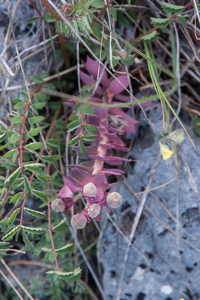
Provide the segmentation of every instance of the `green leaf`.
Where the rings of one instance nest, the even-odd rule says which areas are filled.
[[[11,161],[12,159],[12,161],[14,164],[17,158],[18,152],[16,150],[13,155]]]
[[[27,208],[24,208],[25,211],[29,214],[35,217],[40,218],[44,218],[45,217],[45,213],[44,213]]]
[[[83,114],[87,114],[92,115],[94,113],[94,109],[89,105],[84,105],[82,108],[82,112]]]
[[[83,123],[82,122],[81,120],[76,120],[67,125],[68,131],[72,131],[79,127],[81,127],[79,126]]]
[[[9,203],[14,203],[18,201],[19,201],[20,198],[23,193],[24,192],[20,192],[18,193],[13,197],[12,198]]]
[[[3,236],[2,240],[9,240],[12,236],[16,234],[16,233],[20,228],[19,224],[18,226],[13,229],[8,233],[4,236]]]
[[[9,245],[9,243],[7,242],[0,242],[0,249],[7,249]]]
[[[46,185],[47,183],[47,179],[51,178],[51,176],[43,175],[36,175],[36,176],[38,179],[40,181]]]
[[[80,148],[80,152],[83,153],[84,153],[85,149],[85,147],[82,139],[80,139],[80,143],[79,144]]]
[[[81,274],[81,269],[79,268],[75,268],[74,271],[68,272],[54,271],[56,270],[49,271],[45,273],[48,274],[53,274],[57,276],[62,279],[73,280],[78,280],[76,279],[80,278]]]
[[[18,116],[14,117],[10,119],[11,123],[15,124],[20,123],[22,123],[23,119],[23,117],[21,116]]]
[[[9,139],[9,142],[13,144],[14,144],[18,141],[20,140],[20,135],[17,133],[15,133],[11,135]]]
[[[145,41],[146,42],[151,42],[155,40],[158,36],[159,34],[157,30],[154,30],[154,31],[142,37],[141,40]]]
[[[38,127],[28,132],[29,137],[30,136],[34,136],[38,135],[39,132],[42,131],[43,127]]]
[[[110,8],[109,9],[109,10],[112,16],[115,20],[116,22],[117,20],[117,9],[112,7]]]
[[[22,234],[24,242],[25,243],[27,247],[30,251],[34,249],[33,245],[32,244],[27,237],[24,231],[22,231]]]
[[[40,148],[44,145],[43,144],[42,142],[34,142],[36,143],[31,143],[25,146],[24,148],[30,150],[35,150],[42,149]]]
[[[34,18],[30,18],[24,21],[27,23],[31,23],[40,19],[40,17],[32,17]]]
[[[29,121],[31,125],[42,122],[45,118],[41,116],[35,116],[37,117],[33,117],[29,119]]]
[[[63,220],[51,229],[55,232],[66,232],[67,228],[68,230],[68,225],[66,223],[67,218],[63,219]]]
[[[135,54],[131,55],[124,59],[122,57],[121,62],[122,63],[127,66],[129,66],[133,64],[135,60],[135,55],[133,55]]]
[[[17,149],[12,149],[14,150],[11,150],[4,155],[2,156],[5,158],[9,158],[13,156],[16,151],[17,153]]]
[[[187,25],[187,21],[186,16],[182,16],[178,17],[179,22],[182,24],[186,26]]]
[[[103,8],[104,7],[104,3],[100,0],[92,0],[91,2],[90,0],[90,5],[91,5],[96,8]]]
[[[58,254],[67,254],[73,251],[73,247],[74,247],[72,243],[68,244],[61,248],[57,249],[55,249],[55,252]]]
[[[44,102],[38,102],[40,103],[35,103],[31,105],[31,108],[36,109],[43,109],[46,105],[46,103]]]
[[[29,192],[30,196],[32,194],[31,187],[30,183],[27,177],[25,175],[24,177],[24,182],[25,194],[25,198],[28,194]]]
[[[20,98],[14,98],[13,97],[12,102],[16,104],[22,102],[20,101],[24,101]]]
[[[162,2],[162,7],[165,12],[172,14],[178,14],[182,12],[185,8],[184,6],[180,6],[171,4],[166,2]]]
[[[42,228],[34,228],[23,226],[21,225],[22,230],[23,230],[30,233],[37,234],[43,233],[46,229]]]
[[[14,106],[14,109],[19,110],[25,107],[26,105],[27,104],[23,101],[22,101],[18,103]]]
[[[46,162],[49,163],[53,163],[63,157],[60,155],[53,155],[51,156],[44,156],[40,157],[41,160]]]
[[[155,26],[161,28],[165,27],[169,25],[170,18],[161,18],[163,19],[159,18],[155,18],[151,17],[151,23]]]
[[[4,184],[10,183],[8,184],[11,185],[12,185],[18,177],[21,172],[21,167],[20,167],[16,169],[6,180]]]
[[[70,121],[78,120],[80,118],[78,116],[74,115],[71,116],[67,119]]]
[[[47,12],[45,15],[45,19],[48,23],[51,22],[55,22],[55,20],[51,15],[51,14]]]
[[[32,189],[32,194],[33,194],[38,198],[45,202],[47,201],[47,195],[45,193],[35,190]]]
[[[80,103],[78,103],[74,108],[74,114],[79,116],[81,111],[82,104]]]
[[[42,93],[36,93],[33,99],[34,102],[42,102],[43,103],[45,101],[46,97],[46,95]]]
[[[69,142],[69,146],[75,146],[73,145],[77,144],[78,140],[79,142],[80,136],[77,136],[75,137]]]
[[[88,141],[92,141],[96,140],[96,136],[90,136],[84,135],[82,136],[83,140]]]
[[[57,139],[50,139],[47,141],[47,145],[57,148],[59,148],[60,144],[60,141]]]
[[[44,165],[40,163],[35,163],[32,162],[24,164],[24,167],[44,167]]]
[[[65,129],[66,125],[65,121],[61,120],[57,120],[55,123],[55,126],[59,129]]]
[[[50,252],[52,253],[49,253],[48,258],[49,256],[49,262],[52,263],[56,260],[55,259],[54,252]]]
[[[7,224],[11,223],[11,225],[14,221],[17,215],[20,210],[20,208],[17,208],[12,214],[7,221]]]

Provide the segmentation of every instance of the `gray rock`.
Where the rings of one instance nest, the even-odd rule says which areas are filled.
[[[124,258],[128,243],[104,214],[101,228],[105,227],[102,238],[99,243],[100,259],[103,270],[102,282],[107,300],[139,300],[146,299],[150,300],[191,299],[200,299],[200,287],[199,283],[200,273],[200,253],[195,247],[200,249],[200,235],[199,226],[200,222],[198,184],[200,176],[200,138],[190,129],[190,135],[196,146],[195,150],[187,136],[182,143],[178,145],[179,171],[179,177],[167,185],[148,193],[146,204],[160,222],[145,208],[142,215],[133,240],[133,244],[137,249],[130,248],[125,266],[125,270],[119,299],[117,295],[124,266]],[[148,183],[150,177],[150,173],[159,152],[159,143],[157,138],[160,134],[156,128],[150,125],[145,116],[141,113],[138,133],[130,156],[136,160],[134,167],[126,166],[127,181],[136,194],[143,191]],[[138,201],[122,182],[118,186],[118,191],[123,197],[123,205],[112,213],[112,217],[122,232],[129,238],[134,218],[138,207]],[[150,189],[162,185],[176,177],[176,169],[173,157],[164,161],[160,155],[159,163],[154,174]],[[152,123],[162,132],[162,113],[159,107],[150,110],[147,114]],[[181,238],[176,237],[176,227],[177,201],[178,204],[179,234]],[[165,208],[170,212],[171,216],[163,209]],[[180,128],[179,122],[175,127]]]

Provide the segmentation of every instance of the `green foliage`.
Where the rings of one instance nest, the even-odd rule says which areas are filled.
[[[170,19],[171,18],[161,18],[163,19],[159,18],[155,18],[151,17],[151,23],[155,26],[161,28],[167,27],[169,25]]]
[[[166,2],[162,2],[162,7],[165,12],[172,14],[178,14],[182,12],[185,8],[184,6],[173,5],[173,4]]]
[[[200,121],[199,117],[195,116],[197,117],[195,117],[192,119],[192,123],[195,127],[195,131],[200,137]]]

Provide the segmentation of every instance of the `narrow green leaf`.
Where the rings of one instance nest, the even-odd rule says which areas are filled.
[[[0,249],[7,249],[9,247],[9,243],[7,242],[0,242]]]
[[[24,164],[24,167],[45,167],[44,164],[40,163],[31,163],[33,162]]]
[[[144,41],[149,42],[153,41],[157,38],[159,34],[157,30],[154,30],[154,31],[142,37],[141,40]]]
[[[31,186],[29,181],[27,177],[25,175],[24,178],[24,182],[25,194],[25,198],[29,192],[29,195],[33,194],[32,193]]]
[[[27,149],[32,150],[36,150],[41,149],[41,148],[43,145],[43,143],[41,142],[34,142],[36,143],[31,143],[25,146],[24,148]]]
[[[30,251],[34,249],[33,245],[32,244],[27,237],[24,231],[22,231],[22,234],[24,242],[25,243],[27,247]]]
[[[13,154],[13,155],[11,159],[14,164],[17,158],[18,152],[18,151],[15,151]]]
[[[0,135],[0,142],[1,142],[6,138],[7,134],[5,133],[4,133]]]
[[[29,214],[35,217],[40,218],[44,218],[45,217],[45,213],[44,213],[27,208],[24,208],[25,211]]]
[[[18,103],[14,106],[14,109],[19,110],[25,107],[26,105],[27,104],[23,101],[22,101]]]
[[[15,124],[20,123],[22,123],[23,119],[23,117],[21,116],[18,116],[14,117],[10,119],[11,123]]]
[[[23,226],[21,225],[22,230],[23,230],[29,233],[38,234],[42,233],[47,229],[41,228],[34,228]]]
[[[27,120],[29,121],[31,125],[42,122],[45,118],[41,116],[35,116],[37,117],[33,117]]]
[[[38,198],[45,202],[46,200],[47,202],[47,195],[45,193],[35,190],[32,189],[32,194],[33,194]]]
[[[94,113],[94,109],[89,105],[85,105],[83,106],[82,107],[82,112],[83,114],[87,114],[92,115]]]
[[[19,201],[20,198],[23,193],[24,192],[20,192],[18,193],[13,197],[12,198],[9,203],[14,203],[18,201]]]
[[[77,120],[73,121],[69,124],[67,125],[68,131],[72,131],[79,127],[81,127],[79,126],[83,123],[82,122],[81,120]]]
[[[45,171],[36,166],[27,166],[25,169],[33,173],[35,173],[39,175],[44,175],[47,173]]]
[[[63,157],[60,155],[53,155],[51,156],[43,156],[40,158],[41,160],[46,162],[49,163],[53,163]]]
[[[20,229],[20,226],[17,226],[4,236],[3,236],[2,240],[8,240],[13,236],[17,233],[16,232]]]
[[[11,150],[4,155],[2,156],[5,158],[9,158],[13,156],[16,151],[17,153],[17,149],[13,149]]]
[[[76,269],[73,270],[75,271],[67,272],[56,271],[54,270],[46,272],[46,274],[53,274],[57,276],[62,279],[73,280],[74,280],[78,279],[81,275],[81,270],[80,268],[76,268]]]
[[[21,170],[21,167],[20,167],[16,169],[6,180],[4,184],[9,183],[10,185],[13,184],[20,174]]]
[[[40,17],[32,17],[34,18],[30,18],[24,21],[27,23],[31,23],[40,19]]]
[[[82,139],[81,138],[79,144],[80,148],[80,152],[83,153],[84,153],[85,149],[85,147]]]
[[[11,135],[9,139],[9,142],[13,144],[14,144],[18,141],[20,140],[20,136],[19,133],[15,133]]]
[[[116,22],[117,20],[117,9],[112,7],[110,8],[109,9],[110,13],[115,20]]]
[[[74,247],[72,243],[68,244],[61,248],[57,249],[55,249],[55,252],[58,254],[67,254],[71,252],[72,252]]]
[[[63,219],[63,220],[51,229],[55,232],[66,232],[67,228],[68,230],[68,225],[66,223],[67,218]]]
[[[54,252],[50,252],[48,256],[49,258],[49,262],[52,263],[56,260],[55,259]]]
[[[12,214],[7,221],[7,224],[11,223],[11,225],[14,221],[17,215],[20,210],[20,208],[17,208]]]
[[[187,25],[187,21],[186,16],[182,16],[178,17],[179,22],[182,24],[186,26]]]
[[[38,135],[38,133],[44,128],[42,127],[38,127],[34,129],[33,129],[30,131],[28,133],[29,136],[34,136]]]
[[[96,136],[90,136],[84,135],[82,136],[83,140],[88,141],[92,141],[96,140]]]
[[[79,142],[80,137],[78,136],[74,137],[69,143],[69,146],[75,146],[73,145],[77,144],[78,140]]]

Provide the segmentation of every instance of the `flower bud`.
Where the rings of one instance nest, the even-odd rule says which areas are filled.
[[[119,207],[122,203],[122,196],[117,192],[113,192],[109,194],[108,193],[107,199],[107,203],[110,207],[115,208]]]
[[[53,201],[51,205],[52,209],[56,212],[63,212],[63,211],[65,207],[65,206],[64,202],[60,199],[57,199]]]
[[[97,204],[92,204],[88,209],[88,214],[91,218],[95,218],[99,215],[101,207],[100,209],[100,206]]]
[[[86,195],[88,197],[95,197],[97,192],[97,190],[96,186],[92,183],[90,183],[86,184],[83,188],[83,192],[85,196]]]
[[[174,142],[179,144],[180,143],[184,140],[184,133],[182,129],[177,129],[179,130],[176,130],[169,135],[169,139],[174,141]]]
[[[83,229],[86,225],[87,221],[87,217],[86,219],[85,215],[81,214],[77,214],[73,216],[71,220],[71,224],[73,228],[78,229]]]

